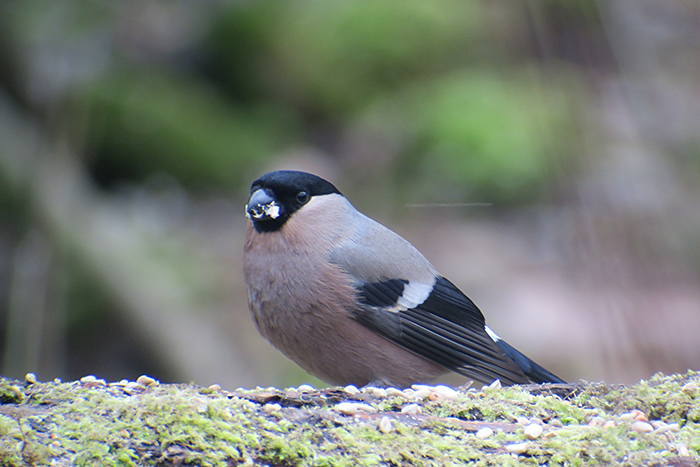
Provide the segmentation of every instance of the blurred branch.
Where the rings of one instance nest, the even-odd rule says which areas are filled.
[[[255,379],[245,364],[234,344],[206,310],[194,315],[190,310],[197,307],[172,277],[173,272],[163,265],[148,261],[144,246],[119,223],[118,219],[107,214],[108,209],[87,180],[70,151],[49,140],[37,123],[21,115],[5,95],[0,94],[0,173],[15,190],[27,191],[33,203],[33,208],[43,225],[57,233],[59,242],[77,254],[125,307],[136,327],[152,349],[179,374],[207,384],[208,373],[203,370],[203,362],[224,370],[217,382],[223,385],[251,385]],[[25,336],[14,336],[11,342],[17,343],[38,337],[25,327]],[[143,272],[147,267],[152,277],[148,282],[143,282]],[[17,355],[16,350],[8,349],[7,355]],[[23,312],[13,306],[13,313]],[[21,319],[11,316],[10,321]],[[197,345],[188,345],[195,340]]]
[[[52,258],[50,247],[43,233],[35,229],[27,233],[14,252],[8,312],[7,335],[2,364],[3,373],[9,375],[20,375],[28,368],[36,369],[45,368],[62,359],[62,352],[51,352],[51,362],[41,362],[41,344],[45,337],[46,321],[50,313],[48,300],[51,278],[50,278]],[[49,331],[61,333],[55,328]]]

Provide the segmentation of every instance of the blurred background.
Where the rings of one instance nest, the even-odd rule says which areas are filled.
[[[30,370],[41,380],[78,378],[91,373],[111,381],[147,374],[166,382],[220,383],[224,388],[321,384],[287,360],[258,335],[249,315],[241,265],[245,221],[243,209],[251,181],[267,171],[284,168],[311,171],[331,180],[359,209],[405,236],[479,305],[497,334],[565,379],[631,383],[656,373],[700,369],[700,6],[697,0],[432,0],[276,0],[4,0],[0,8],[0,374],[21,379]]]

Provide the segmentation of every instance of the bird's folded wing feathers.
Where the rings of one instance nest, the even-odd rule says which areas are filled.
[[[527,379],[516,363],[507,357],[499,345],[486,333],[484,316],[473,302],[448,280],[438,275],[433,285],[401,279],[391,279],[378,282],[362,283],[358,285],[358,306],[353,315],[358,322],[405,348],[453,371],[484,382],[500,379],[505,384],[527,383]]]
[[[437,271],[415,247],[397,234],[353,209],[352,214],[355,218],[348,222],[344,240],[336,244],[329,254],[329,260],[350,276],[357,290],[357,305],[352,312],[355,319],[366,327],[403,347],[448,369],[483,382],[489,382],[498,378],[505,384],[527,383],[528,379],[516,364],[486,332],[484,316],[474,303],[448,280],[438,275]]]

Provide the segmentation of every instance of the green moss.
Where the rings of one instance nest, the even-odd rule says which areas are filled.
[[[423,410],[417,417],[399,413],[406,401],[398,397],[383,398],[364,393],[352,396],[335,388],[304,394],[295,391],[257,390],[231,393],[208,390],[191,385],[133,386],[128,394],[122,386],[73,383],[42,383],[26,386],[10,380],[0,380],[0,394],[15,394],[0,406],[0,467],[64,463],[82,466],[112,465],[135,466],[178,464],[204,466],[249,465],[316,466],[442,465],[511,466],[539,465],[568,466],[613,464],[648,465],[676,457],[680,442],[696,460],[700,458],[700,426],[697,422],[699,407],[697,386],[700,381],[696,373],[666,377],[659,375],[631,387],[611,387],[599,384],[518,387],[462,393],[456,401],[437,400],[420,402]],[[619,416],[632,409],[640,410],[651,419],[680,424],[673,433],[636,433],[627,417]],[[347,416],[332,409],[338,401],[354,399],[375,406],[379,413]],[[544,435],[529,441],[517,417],[534,418],[544,421]],[[616,423],[613,427],[587,426],[596,415]],[[526,441],[528,447],[522,455],[511,454],[505,447]],[[485,425],[493,428],[494,436],[481,440],[474,432]],[[389,417],[394,428],[386,434],[377,428],[382,417]],[[266,403],[276,403],[282,408],[266,407]]]
[[[483,393],[474,393],[470,396],[462,397],[458,402],[435,404],[432,409],[435,415],[456,417],[463,420],[486,421],[512,421],[519,417],[536,418],[545,421],[556,418],[566,425],[574,423],[582,423],[586,417],[586,411],[576,404],[556,396],[534,396],[520,387],[512,387],[496,390],[488,389]]]
[[[630,387],[619,387],[604,393],[604,389],[598,388],[596,395],[590,395],[585,392],[576,399],[579,404],[589,404],[611,413],[617,414],[634,409],[640,410],[648,415],[650,419],[658,419],[667,422],[683,424],[687,422],[700,422],[700,416],[700,394],[697,390],[693,391],[685,391],[681,389],[689,382],[700,386],[700,373],[690,371],[685,375],[665,376],[661,374],[654,375],[649,381],[640,381],[637,385]]]
[[[24,396],[17,384],[14,384],[14,382],[8,380],[2,379],[0,382],[0,404],[15,403],[13,404],[21,403],[24,397]]]

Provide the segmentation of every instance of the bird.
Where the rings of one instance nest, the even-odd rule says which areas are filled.
[[[282,170],[267,173],[252,183],[246,208],[247,225],[243,259],[243,271],[248,293],[248,304],[258,330],[271,344],[309,373],[330,384],[405,388],[418,383],[428,383],[450,371],[487,384],[498,380],[504,385],[565,382],[508,344],[489,328],[481,311],[461,290],[446,278],[409,242],[393,231],[358,211],[332,183],[316,175],[300,171]]]

